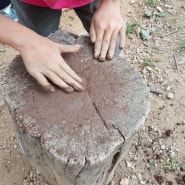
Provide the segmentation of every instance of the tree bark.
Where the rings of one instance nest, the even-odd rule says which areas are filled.
[[[56,42],[70,44],[78,43],[82,45],[81,49],[78,53],[72,54],[67,54],[63,56],[65,60],[71,67],[76,72],[86,81],[86,90],[82,92],[75,92],[68,94],[59,89],[54,93],[50,93],[43,90],[40,86],[27,72],[20,56],[16,57],[10,64],[2,79],[2,86],[4,97],[15,123],[17,142],[21,151],[52,185],[101,185],[108,184],[111,180],[115,169],[127,151],[131,143],[134,136],[139,128],[144,122],[150,107],[150,93],[148,88],[141,76],[127,61],[117,56],[112,61],[99,62],[92,57],[93,47],[90,42],[88,37],[79,37],[64,31],[58,31],[48,37]]]

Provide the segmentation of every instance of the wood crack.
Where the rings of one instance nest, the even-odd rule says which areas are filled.
[[[107,130],[109,130],[106,122],[103,118],[100,112],[100,111],[95,103],[93,101],[93,106],[95,109],[97,113],[100,117],[103,123]]]
[[[112,127],[115,129],[116,129],[123,139],[125,142],[125,137],[119,128],[117,127],[113,124],[112,123]]]
[[[81,174],[88,165],[89,162],[88,161],[85,155],[85,164],[84,165],[77,175],[75,179],[75,185],[77,185],[77,179],[81,177],[80,176]]]

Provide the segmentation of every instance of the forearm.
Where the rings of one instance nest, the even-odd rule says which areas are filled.
[[[106,5],[110,7],[111,8],[120,8],[120,2],[122,1],[118,0],[101,0],[100,2],[100,6],[98,7],[102,7],[101,8],[105,6],[103,5]]]
[[[40,36],[31,30],[23,26],[18,23],[7,18],[1,15],[0,16],[0,28],[1,26],[0,33],[0,42],[1,42],[10,46],[14,48],[19,51],[20,51],[25,47],[36,41]]]

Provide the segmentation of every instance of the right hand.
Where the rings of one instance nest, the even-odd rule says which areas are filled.
[[[67,92],[71,92],[75,90],[80,91],[84,90],[83,86],[80,84],[82,84],[82,80],[66,63],[61,55],[61,54],[66,53],[73,53],[77,52],[80,48],[80,46],[78,45],[64,45],[56,43],[44,37],[39,36],[36,42],[31,42],[31,43],[23,47],[20,51],[22,57],[26,68],[29,73],[44,87],[44,89],[52,91],[50,92],[55,92],[55,88],[50,82],[50,81],[57,86]]]

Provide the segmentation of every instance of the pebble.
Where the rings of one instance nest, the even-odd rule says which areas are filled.
[[[171,89],[171,87],[169,86],[167,86],[166,91],[170,91]]]
[[[128,168],[132,167],[132,163],[128,161],[126,161],[126,165]]]
[[[165,11],[161,8],[163,7],[158,6],[156,8],[159,12],[163,12]]]
[[[164,150],[166,149],[165,145],[161,145],[161,149]]]
[[[129,185],[129,179],[127,178],[122,178],[120,182],[120,185]]]
[[[140,181],[140,183],[141,185],[145,185],[147,183],[144,181]]]
[[[134,0],[130,0],[129,4],[131,4],[129,5],[135,4],[136,1]]]
[[[174,94],[172,93],[168,93],[167,97],[169,98],[167,99],[174,99]]]
[[[7,50],[3,49],[0,49],[0,52],[5,52]]]
[[[140,181],[142,180],[142,174],[140,173],[136,173],[136,176],[139,182]]]

